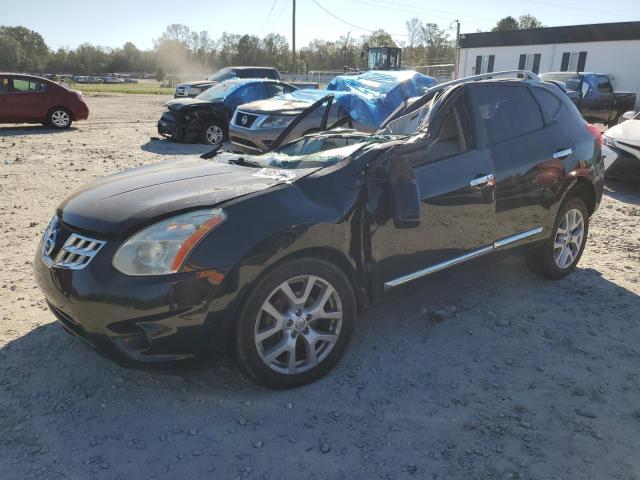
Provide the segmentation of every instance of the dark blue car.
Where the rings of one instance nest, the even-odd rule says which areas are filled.
[[[162,135],[178,141],[197,142],[214,145],[223,142],[228,136],[228,128],[229,122],[237,106],[246,103],[292,92],[298,88],[280,81],[261,79],[230,79],[214,86],[192,99],[177,99],[167,102],[168,111],[164,112],[158,123],[158,132]]]

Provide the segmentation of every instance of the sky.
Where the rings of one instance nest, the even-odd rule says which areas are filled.
[[[211,0],[204,2],[177,0],[66,0],[62,1],[40,0],[18,1],[0,0],[0,25],[24,26],[40,33],[50,48],[67,47],[74,48],[84,42],[111,47],[119,47],[129,40],[142,49],[152,48],[154,42],[170,23],[181,23],[196,31],[207,30],[212,38],[217,39],[223,32],[263,36],[271,32],[282,34],[291,42],[292,0]],[[526,13],[536,16],[546,26],[617,22],[640,20],[640,0],[495,0],[297,0],[296,27],[296,41],[298,49],[314,39],[335,40],[348,33],[357,38],[381,27],[393,35],[396,41],[406,40],[406,21],[414,16],[424,22],[435,23],[455,34],[454,19],[461,21],[461,33],[490,30],[500,18],[510,15],[516,17]]]

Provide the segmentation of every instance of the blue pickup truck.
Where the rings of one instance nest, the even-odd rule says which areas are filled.
[[[614,92],[611,80],[608,74],[585,72],[576,73],[568,72],[552,72],[539,75],[544,81],[562,82],[565,86],[568,94],[586,120],[592,123],[602,123],[606,125],[615,125],[624,113],[633,109],[636,102],[636,94],[632,92]]]

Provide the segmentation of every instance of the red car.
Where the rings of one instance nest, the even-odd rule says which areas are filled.
[[[84,101],[80,92],[70,90],[44,78],[28,75],[5,73],[0,73],[0,123],[39,123],[57,129],[64,129],[70,127],[73,121],[87,119],[89,114],[88,106]]]

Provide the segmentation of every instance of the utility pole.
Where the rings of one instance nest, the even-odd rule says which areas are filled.
[[[292,41],[293,63],[293,73],[296,74],[297,72],[296,45],[296,0],[292,0]]]
[[[459,20],[455,20],[457,26],[456,29],[455,55],[454,73],[455,79],[459,78],[459,56],[460,44],[459,46],[460,38],[460,22]]]

